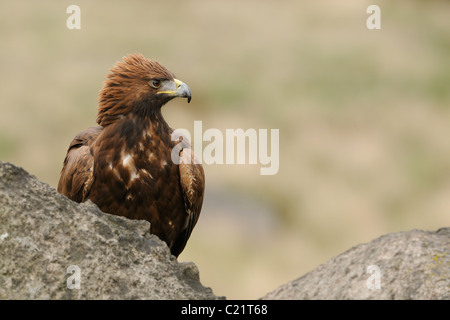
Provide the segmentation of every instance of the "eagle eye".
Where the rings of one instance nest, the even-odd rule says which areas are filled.
[[[161,85],[161,80],[157,79],[154,79],[150,81],[150,84],[153,88],[158,89]]]

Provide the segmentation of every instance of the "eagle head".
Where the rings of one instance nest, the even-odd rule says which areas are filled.
[[[145,117],[150,116],[154,113],[160,112],[161,107],[170,100],[176,97],[182,97],[187,98],[188,104],[191,99],[191,92],[189,87],[181,81],[175,78],[173,73],[156,61],[147,59],[141,54],[132,54],[125,57],[111,68],[103,87],[100,92],[99,97],[99,105],[97,123],[103,127],[112,123],[124,116],[131,113]]]

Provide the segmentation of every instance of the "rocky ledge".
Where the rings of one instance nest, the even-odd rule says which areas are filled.
[[[0,162],[0,299],[222,299],[213,294],[212,290],[201,284],[197,267],[192,263],[180,263],[171,254],[165,243],[149,233],[149,222],[133,220],[103,213],[91,202],[78,204],[58,193],[55,189],[31,176],[26,171],[11,164]],[[415,230],[384,235],[368,243],[357,245],[303,276],[283,285],[266,295],[261,299],[450,299],[450,228],[442,228],[436,231]]]

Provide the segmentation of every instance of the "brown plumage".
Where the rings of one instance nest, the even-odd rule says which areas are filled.
[[[161,107],[175,97],[185,97],[190,101],[192,95],[188,86],[175,78],[171,72],[157,62],[149,60],[139,54],[126,56],[113,67],[100,93],[97,122],[100,126],[92,127],[78,134],[70,144],[63,166],[58,186],[59,192],[78,202],[83,202],[89,199],[99,206],[102,211],[134,219],[145,219],[151,223],[151,233],[155,234],[167,243],[173,255],[178,256],[182,251],[198,219],[202,206],[205,180],[202,166],[193,161],[194,157],[188,141],[182,139],[171,141],[172,130],[162,116]],[[174,155],[179,155],[180,161],[173,163],[171,154],[174,149]]]

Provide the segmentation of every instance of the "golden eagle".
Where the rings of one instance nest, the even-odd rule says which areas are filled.
[[[172,130],[163,118],[161,111],[162,106],[175,97],[182,97],[191,100],[191,90],[186,84],[175,78],[174,74],[156,61],[149,60],[140,54],[133,54],[125,57],[111,68],[103,87],[100,91],[97,122],[99,126],[91,127],[80,133],[71,142],[65,158],[57,190],[76,202],[92,201],[104,212],[134,219],[145,219],[151,223],[151,232],[167,243],[173,255],[177,257],[183,250],[199,217],[203,200],[205,181],[203,167],[193,160],[194,155],[187,140],[172,138]],[[172,162],[173,149],[181,161]]]

